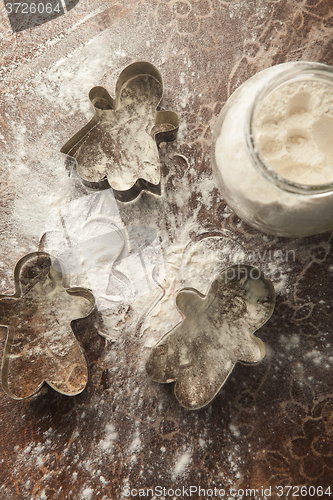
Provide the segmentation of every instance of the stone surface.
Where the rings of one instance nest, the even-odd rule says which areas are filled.
[[[113,90],[120,71],[130,63],[144,59],[155,65],[162,73],[165,91],[160,109],[172,109],[179,115],[181,124],[177,142],[160,147],[162,196],[145,193],[129,204],[117,204],[123,225],[150,226],[158,232],[164,256],[164,273],[155,277],[157,289],[138,305],[120,304],[110,314],[118,338],[114,343],[107,342],[98,332],[108,329],[108,318],[101,311],[74,330],[89,360],[89,384],[83,393],[74,397],[61,396],[46,386],[30,400],[12,401],[2,390],[0,396],[1,427],[0,497],[7,500],[122,499],[125,487],[138,488],[197,486],[203,488],[224,487],[228,499],[229,489],[254,488],[272,488],[272,498],[278,498],[277,485],[333,486],[332,403],[332,278],[333,266],[332,233],[297,240],[268,237],[246,226],[225,205],[215,185],[210,166],[211,129],[225,100],[245,79],[264,68],[286,61],[309,60],[333,64],[333,8],[331,0],[232,0],[131,0],[82,0],[68,12],[47,23],[13,34],[3,5],[0,14],[0,119],[1,181],[0,280],[2,294],[14,293],[13,267],[22,256],[41,247],[47,213],[88,192],[67,174],[61,162],[46,162],[93,116],[87,93],[97,85]],[[267,348],[265,359],[256,366],[239,364],[213,402],[202,410],[192,412],[181,407],[173,397],[173,387],[152,383],[145,374],[145,362],[161,333],[180,321],[173,307],[176,291],[190,285],[205,294],[214,275],[239,257],[244,263],[260,266],[273,282],[277,293],[275,313],[259,333]],[[1,347],[5,342],[5,329],[0,330]],[[160,291],[157,304],[155,291]]]

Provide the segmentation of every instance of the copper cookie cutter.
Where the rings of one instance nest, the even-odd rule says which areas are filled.
[[[169,142],[175,140],[179,126],[179,119],[176,113],[169,111],[155,111],[163,96],[163,85],[162,76],[155,66],[147,62],[136,62],[126,67],[119,75],[115,91],[116,96],[114,100],[105,88],[98,86],[91,89],[89,97],[95,111],[93,118],[62,147],[61,152],[75,158],[78,175],[86,186],[93,189],[104,189],[112,187],[115,197],[121,201],[130,201],[136,198],[143,189],[157,195],[161,193],[159,156],[157,145],[162,142]]]
[[[176,305],[186,318],[163,337],[153,349],[146,364],[147,375],[155,382],[164,383],[175,382],[174,392],[177,399],[186,409],[198,409],[208,404],[220,390],[232,371],[237,361],[256,363],[262,360],[265,355],[265,344],[253,334],[272,316],[275,304],[275,292],[272,282],[264,277],[259,269],[246,265],[237,265],[226,268],[212,283],[206,296],[193,289],[182,289],[176,297]]]
[[[34,252],[23,257],[16,265],[14,273],[15,291],[14,295],[0,295],[0,325],[7,327],[7,337],[3,355],[1,378],[3,389],[13,399],[23,399],[31,396],[37,392],[45,382],[59,393],[70,396],[78,394],[84,390],[88,380],[88,369],[84,354],[72,329],[72,321],[88,316],[94,308],[94,299],[92,293],[87,289],[76,287],[65,289],[63,285],[62,273],[56,261],[52,265],[51,256],[44,252]]]

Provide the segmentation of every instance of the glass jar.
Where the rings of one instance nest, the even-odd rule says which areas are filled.
[[[226,202],[240,218],[252,226],[264,232],[281,236],[297,237],[318,234],[333,228],[333,68],[319,63],[295,62],[277,65],[260,72],[246,81],[233,93],[220,113],[214,129],[212,148],[212,165],[217,184]],[[318,166],[325,158],[326,170],[320,170]],[[276,165],[283,166],[282,173]],[[319,173],[318,181],[316,175],[317,169]]]

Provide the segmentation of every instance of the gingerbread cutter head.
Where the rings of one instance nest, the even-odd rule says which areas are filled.
[[[62,274],[56,260],[53,266],[50,254],[42,252],[35,252],[24,257],[17,263],[14,273],[15,295],[0,295],[0,324],[6,327],[8,332],[2,363],[2,386],[6,393],[14,399],[24,399],[36,393],[45,382],[58,392],[70,396],[78,394],[85,388],[88,378],[88,371],[85,357],[71,327],[73,320],[87,316],[94,307],[94,297],[86,288],[74,288],[64,289],[62,282]]]
[[[114,100],[103,87],[94,87],[88,95],[95,109],[94,117],[62,147],[61,152],[75,158],[78,175],[86,186],[95,189],[113,188],[115,197],[121,201],[132,201],[143,189],[159,195],[161,191],[160,180],[160,164],[157,143],[173,141],[176,137],[179,126],[179,120],[176,113],[168,111],[155,111],[163,96],[163,84],[161,75],[155,66],[147,62],[137,62],[128,66],[121,72],[116,85],[116,96]]]
[[[275,293],[271,281],[265,278],[259,269],[245,265],[236,265],[226,269],[213,281],[206,297],[193,289],[184,289],[179,292],[176,299],[177,306],[185,316],[184,320],[166,335],[162,339],[153,349],[146,365],[147,374],[154,381],[162,383],[175,382],[175,395],[179,402],[187,409],[198,409],[208,404],[219,391],[232,371],[237,361],[252,363],[258,362],[265,356],[265,344],[253,334],[259,328],[269,319],[273,312],[275,303]]]

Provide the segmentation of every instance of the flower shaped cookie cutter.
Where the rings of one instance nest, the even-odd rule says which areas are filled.
[[[58,392],[70,396],[78,394],[84,390],[88,379],[88,371],[85,357],[71,327],[73,320],[88,316],[94,307],[94,297],[87,289],[76,287],[65,289],[62,285],[62,274],[55,261],[54,266],[48,253],[36,252],[24,256],[17,264],[14,271],[15,295],[0,295],[0,324],[6,327],[8,332],[3,356],[1,377],[3,389],[13,399],[24,399],[36,393],[45,382]]]
[[[90,90],[89,97],[95,111],[93,118],[61,148],[61,152],[75,158],[78,174],[85,186],[95,189],[113,188],[115,197],[121,201],[132,201],[143,189],[159,195],[161,191],[160,180],[160,165],[157,144],[175,140],[179,126],[179,119],[176,113],[169,111],[155,111],[163,96],[163,84],[161,75],[155,66],[147,62],[136,62],[126,67],[121,73],[116,84],[116,99],[112,98],[105,88],[98,86]]]
[[[265,354],[265,344],[253,334],[259,328],[269,319],[273,312],[275,303],[275,294],[273,284],[262,275],[259,269],[246,265],[235,265],[227,268],[213,281],[206,296],[193,289],[184,289],[179,292],[176,299],[177,306],[185,316],[184,320],[172,330],[166,334],[153,349],[146,364],[147,375],[154,381],[164,383],[175,382],[175,396],[184,407],[190,409],[198,409],[208,404],[219,391],[232,371],[237,361],[253,363],[261,361]]]

